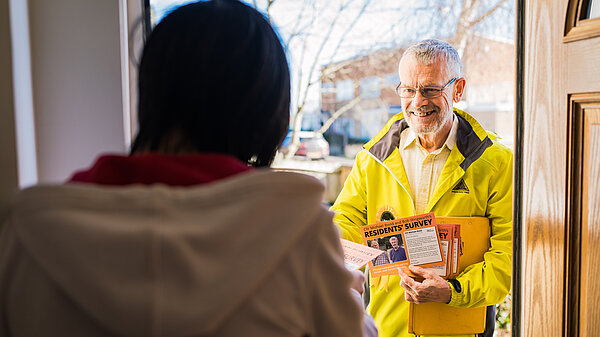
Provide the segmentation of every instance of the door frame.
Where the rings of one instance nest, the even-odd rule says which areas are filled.
[[[511,335],[514,337],[520,337],[521,333],[521,302],[522,293],[521,288],[522,234],[522,195],[523,177],[523,146],[524,124],[524,71],[525,21],[525,0],[516,0],[516,37],[515,44],[516,56],[515,63],[516,67],[515,82],[515,120],[513,182],[513,247],[512,270],[512,293],[511,297],[512,301],[511,312]]]

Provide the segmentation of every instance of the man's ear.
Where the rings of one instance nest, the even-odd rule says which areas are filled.
[[[454,103],[458,103],[461,99],[465,89],[466,84],[466,80],[465,79],[461,77],[455,81],[455,84],[452,98]]]

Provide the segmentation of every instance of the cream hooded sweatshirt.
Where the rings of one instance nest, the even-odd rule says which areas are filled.
[[[38,186],[24,190],[18,196],[0,237],[0,336],[361,336],[363,312],[350,293],[351,275],[344,269],[338,235],[332,223],[332,214],[320,205],[323,186],[314,179],[304,175],[266,170],[256,170],[214,182],[193,187],[172,187],[161,185],[102,186],[76,183],[57,186]]]

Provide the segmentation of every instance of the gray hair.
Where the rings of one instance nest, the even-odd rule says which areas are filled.
[[[446,74],[451,78],[458,77],[456,78],[462,77],[462,70],[463,66],[458,53],[454,47],[447,42],[436,39],[427,39],[409,47],[403,54],[402,59],[408,56],[412,56],[416,60],[421,63],[427,65],[439,61],[444,61],[446,68]]]

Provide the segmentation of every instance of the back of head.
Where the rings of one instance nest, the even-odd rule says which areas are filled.
[[[290,86],[288,63],[278,37],[266,19],[253,8],[234,0],[216,0],[193,3],[183,6],[170,13],[155,27],[146,44],[139,70],[139,130],[132,147],[132,152],[194,153],[201,152],[225,153],[256,166],[268,166],[287,132],[289,120]]]
[[[462,63],[459,55],[455,48],[447,42],[436,39],[428,39],[420,41],[420,42],[409,47],[403,54],[402,59],[409,57],[411,57],[423,64],[428,65],[442,60],[446,66],[446,73],[447,77],[452,78],[456,77],[458,78],[462,77]]]

